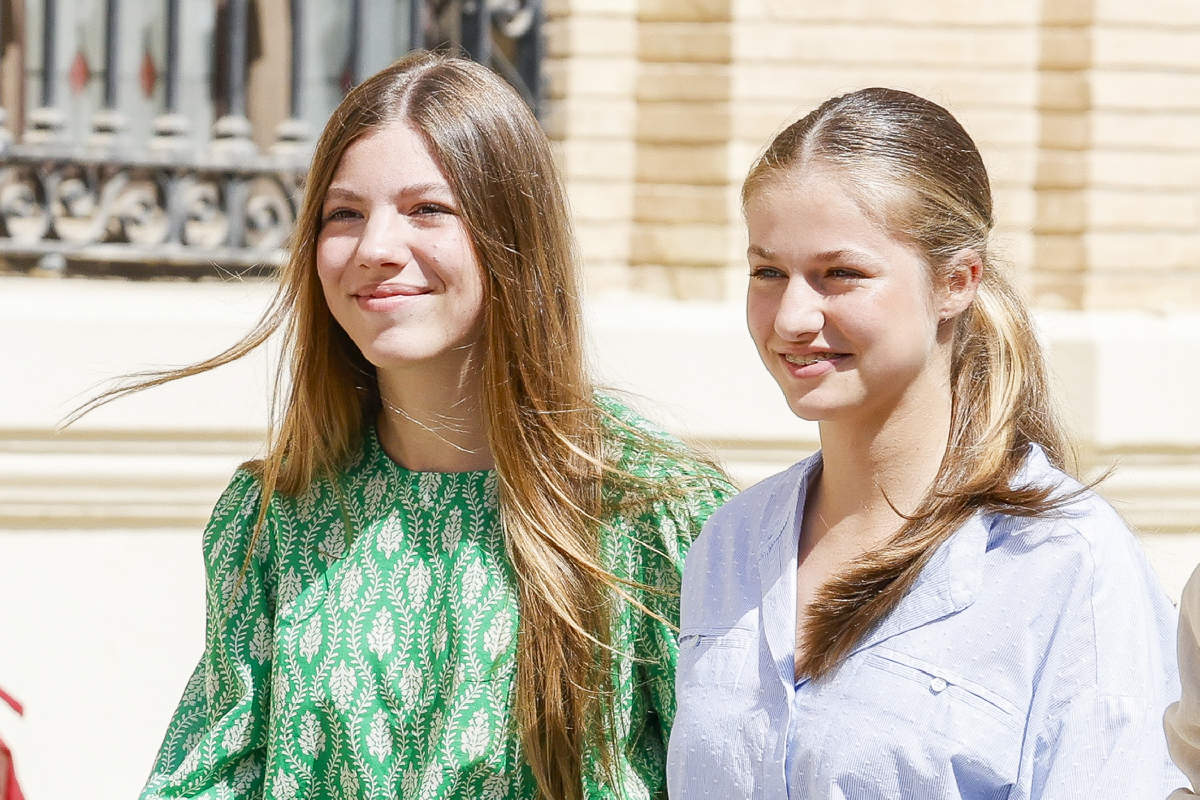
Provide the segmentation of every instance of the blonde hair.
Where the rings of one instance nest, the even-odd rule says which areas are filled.
[[[860,640],[896,606],[939,545],[979,509],[990,509],[1018,515],[1045,514],[1065,501],[1048,487],[1013,486],[1031,443],[1040,445],[1052,464],[1062,469],[1069,445],[1050,398],[1046,368],[1025,303],[994,262],[988,244],[993,225],[991,190],[986,170],[974,142],[952,115],[939,105],[907,92],[873,87],[830,99],[780,133],[753,165],[742,188],[743,207],[766,185],[781,175],[814,168],[833,171],[886,228],[921,250],[934,279],[944,278],[953,258],[966,249],[976,253],[984,266],[974,303],[956,319],[951,364],[952,411],[948,444],[932,486],[920,504],[885,545],[853,561],[823,586],[811,605],[798,672],[818,679],[832,671]]]
[[[625,590],[633,588],[656,590],[613,575],[600,564],[600,521],[616,502],[646,507],[658,499],[681,496],[687,489],[678,481],[641,479],[618,468],[605,446],[680,456],[682,447],[626,423],[598,404],[585,366],[573,239],[563,190],[544,132],[517,93],[488,69],[464,59],[419,52],[394,63],[352,90],[333,113],[317,143],[278,291],[270,309],[242,341],[217,356],[184,369],[131,376],[136,382],[97,397],[71,418],[126,394],[206,371],[243,357],[281,329],[288,363],[277,372],[276,397],[264,459],[249,465],[261,478],[263,498],[254,536],[261,530],[272,493],[299,494],[316,478],[337,471],[360,447],[366,423],[381,406],[375,370],[328,312],[315,269],[315,248],[325,193],[346,148],[381,125],[402,120],[420,133],[451,188],[481,267],[485,294],[482,333],[482,411],[498,478],[500,517],[518,585],[520,614],[514,716],[527,760],[543,797],[581,798],[584,752],[595,754],[602,774],[593,778],[615,782],[610,621],[614,596],[624,596],[645,613],[652,613]]]

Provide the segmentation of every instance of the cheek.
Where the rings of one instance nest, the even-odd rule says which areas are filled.
[[[343,271],[344,259],[342,258],[344,247],[340,247],[337,240],[327,239],[318,241],[315,256],[315,264],[318,278],[326,292],[339,281]]]
[[[778,309],[778,298],[772,297],[763,292],[751,290],[747,292],[746,311],[747,327],[752,339],[759,348],[763,348],[773,332],[775,319]]]

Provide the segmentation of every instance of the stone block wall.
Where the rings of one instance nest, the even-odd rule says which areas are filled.
[[[998,250],[1040,306],[1069,309],[1200,310],[1200,61],[1200,6],[1186,0],[1003,0],[983,6],[938,0],[867,0],[838,4],[788,0],[619,0],[555,0],[551,5],[552,135],[559,140],[590,280],[596,288],[631,288],[682,299],[726,299],[741,292],[743,239],[737,204],[737,188],[755,154],[776,131],[831,95],[873,84],[911,90],[947,106],[976,138],[991,172],[997,204]]]

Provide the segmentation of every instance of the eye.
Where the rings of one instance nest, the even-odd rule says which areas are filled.
[[[833,267],[825,274],[829,277],[838,280],[855,280],[865,277],[863,273],[855,269],[844,267]]]
[[[453,210],[443,204],[428,202],[419,204],[413,208],[412,214],[420,216],[428,216],[444,214],[455,214]]]
[[[751,279],[765,280],[785,278],[786,274],[781,270],[777,268],[766,266],[751,267],[750,274]]]
[[[325,214],[322,219],[322,224],[356,219],[361,216],[358,212],[352,209],[344,207],[339,207],[333,209]]]

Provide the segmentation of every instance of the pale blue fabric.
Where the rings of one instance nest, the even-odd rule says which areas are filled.
[[[819,453],[739,495],[711,517],[687,558],[682,590],[680,653],[676,686],[678,709],[669,746],[668,779],[671,800],[743,798],[860,800],[889,798],[1047,800],[1161,798],[1186,781],[1169,760],[1161,720],[1164,707],[1180,695],[1174,652],[1176,617],[1134,537],[1112,508],[1090,491],[1047,519],[977,514],[940,547],[908,594],[833,674],[820,681],[794,681],[794,635],[798,531],[807,488],[821,467]],[[1017,483],[1079,488],[1033,447]]]

